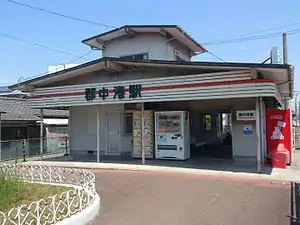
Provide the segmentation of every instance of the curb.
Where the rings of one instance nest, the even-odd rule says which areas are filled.
[[[109,163],[81,162],[72,162],[50,161],[33,161],[29,162],[25,162],[25,164],[35,165],[39,165],[64,167],[85,169],[92,170],[118,170],[137,171],[160,172],[168,172],[175,173],[192,174],[224,177],[237,178],[258,179],[262,180],[287,182],[300,182],[300,178],[298,174],[293,174],[281,173],[284,171],[275,170],[273,169],[274,174],[262,174],[247,172],[239,172],[219,170],[200,169],[194,168],[175,167],[169,166],[146,165],[126,164]]]
[[[74,162],[47,161],[40,162],[34,161],[36,162],[27,162],[27,164],[43,165],[52,166],[66,167],[86,169],[92,169],[97,170],[95,169],[106,170],[122,170],[137,171],[160,172],[165,172],[178,173],[189,174],[206,175],[236,178],[241,178],[256,179],[276,181],[284,181],[286,182],[294,180],[288,180],[281,176],[274,176],[266,174],[262,174],[242,172],[236,172],[217,170],[210,170],[189,168],[175,167],[162,166],[146,165],[119,164],[113,163],[96,163]]]
[[[66,218],[55,224],[58,225],[71,225],[75,224],[80,225],[85,225],[94,220],[97,215],[98,215],[100,208],[100,197],[97,193],[94,201],[93,204],[92,204],[84,209],[83,210],[83,211],[77,213],[69,218]]]

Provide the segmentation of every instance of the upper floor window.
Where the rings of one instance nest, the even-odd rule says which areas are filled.
[[[128,59],[137,60],[147,60],[148,58],[148,53],[143,53],[139,54],[132,54],[134,55],[121,56],[120,58]]]

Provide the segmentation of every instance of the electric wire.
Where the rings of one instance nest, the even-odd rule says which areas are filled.
[[[57,72],[57,69],[53,69],[53,70],[43,72],[36,75],[32,76],[22,79],[20,77],[19,82],[21,82],[26,81],[38,77],[49,74],[55,72]],[[93,52],[93,50],[91,50],[81,56],[79,56],[66,63],[61,63],[58,65],[71,64],[83,58],[85,58],[85,57]]]
[[[97,22],[80,18],[78,17],[68,15],[60,13],[46,9],[38,7],[28,4],[27,4],[13,0],[2,0],[4,1],[15,4],[21,6],[26,7],[31,9],[40,11],[45,13],[54,15],[65,18],[78,21],[81,22],[88,23],[88,24],[100,26],[110,28],[117,28],[119,27],[107,24]]]
[[[0,33],[0,37],[2,37],[13,40],[21,42],[34,46],[46,49],[52,51],[60,53],[66,55],[74,57],[81,57],[79,56],[74,54],[60,49],[53,48],[49,46],[37,43],[34,43],[21,38],[6,34],[2,33]]]
[[[209,42],[203,42],[202,45],[220,45],[232,43],[237,43],[249,41],[255,40],[268,39],[270,38],[282,36],[282,32],[276,32],[272,33],[260,35],[250,36],[249,37],[241,38],[230,39],[221,41]],[[300,33],[300,29],[294,29],[292,30],[286,31],[287,34],[292,35]]]
[[[221,58],[219,57],[215,54],[210,51],[207,50],[206,52],[211,55],[218,59],[219,60],[223,62],[226,62]]]
[[[263,33],[270,31],[275,30],[282,28],[291,27],[296,25],[300,25],[300,22],[296,22],[294,23],[283,25],[278,26],[274,27],[261,30],[253,31],[248,33],[237,35],[236,35],[229,37],[221,39],[214,41],[212,42],[216,42],[229,40],[243,37],[256,34]],[[281,33],[283,33],[282,31]]]
[[[258,33],[265,33],[265,32],[281,28],[289,27],[294,26],[300,24],[300,22],[290,23],[292,24],[283,25],[266,29],[252,32],[240,35],[233,36],[227,39],[222,39],[218,41],[208,42],[203,42],[202,45],[219,45],[237,43],[256,40],[267,39],[277,37],[282,35],[282,32],[278,32],[259,35],[247,36]],[[27,4],[13,0],[2,0],[4,1],[15,4],[20,6],[50,14],[61,17],[87,23],[92,25],[96,25],[109,28],[117,28],[117,26],[101,23],[72,16],[60,13],[46,9]],[[77,56],[71,53],[66,52],[62,50],[52,48],[48,46],[43,45],[34,43],[30,43],[25,40],[8,35],[4,34],[0,34],[0,36],[4,36],[8,38],[13,39],[20,41],[47,49],[76,57],[75,61],[85,56]],[[298,34],[300,31],[300,29],[294,29],[286,32],[290,35]],[[206,52],[219,60],[225,62],[222,58],[219,57],[215,54],[210,51]],[[37,76],[41,75],[46,73],[42,73]],[[69,62],[70,63],[73,61]]]

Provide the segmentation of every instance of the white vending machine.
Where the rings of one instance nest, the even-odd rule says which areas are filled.
[[[186,111],[167,111],[163,112],[155,112],[155,159],[165,159],[184,160],[190,158],[190,148],[189,125],[189,113]]]

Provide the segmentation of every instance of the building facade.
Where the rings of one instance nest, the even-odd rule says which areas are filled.
[[[74,155],[81,154],[95,155],[99,161],[102,154],[109,155],[121,155],[126,154],[136,157],[156,158],[161,148],[161,152],[166,152],[169,147],[168,158],[172,158],[173,153],[182,151],[182,147],[174,147],[181,137],[185,141],[185,148],[189,152],[188,157],[213,157],[264,163],[266,156],[266,109],[282,106],[282,97],[291,97],[293,90],[293,69],[289,65],[273,64],[198,62],[191,61],[192,57],[206,51],[204,47],[199,44],[180,28],[173,26],[125,26],[82,41],[91,47],[102,51],[103,58],[98,59],[78,66],[30,80],[10,88],[16,88],[21,86],[22,90],[31,92],[29,99],[30,106],[41,110],[50,108],[55,109],[68,108],[70,113],[69,118],[69,137],[70,153]],[[187,130],[181,131],[170,139],[173,144],[160,144],[167,135],[161,135],[158,112],[165,112],[170,115],[174,112],[184,112],[183,121],[188,121]],[[173,118],[172,129],[178,125],[173,116],[167,118]]]

